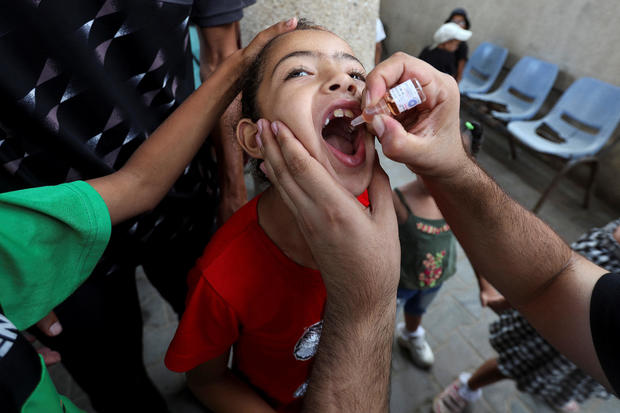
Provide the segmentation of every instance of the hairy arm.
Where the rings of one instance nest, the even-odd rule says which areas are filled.
[[[275,412],[259,395],[233,373],[227,366],[228,352],[202,364],[187,372],[187,384],[194,395],[207,407],[215,413],[271,413]]]
[[[388,410],[391,354],[396,304],[395,293],[393,299],[386,299],[385,304],[377,306],[369,303],[352,309],[340,305],[342,301],[348,299],[344,295],[328,297],[321,340],[311,375],[309,389],[304,401],[304,412],[384,412]],[[356,311],[363,313],[361,319],[355,320],[352,314]]]
[[[376,160],[368,191],[371,209],[363,208],[356,198],[338,183],[317,160],[312,157],[286,126],[280,122],[274,122],[276,134],[272,134],[268,123],[261,119],[261,149],[265,158],[267,175],[293,213],[318,265],[327,293],[323,332],[310,378],[309,388],[304,400],[303,412],[384,412],[388,410],[391,352],[396,304],[396,291],[399,275],[400,247],[391,189],[388,178]]]
[[[403,163],[421,176],[477,272],[484,275],[530,322],[549,342],[599,381],[608,385],[594,349],[589,322],[591,293],[596,282],[605,271],[576,254],[543,222],[504,193],[499,186],[466,155],[460,138],[459,121],[459,94],[457,85],[453,78],[440,73],[426,63],[402,53],[397,53],[376,67],[368,76],[366,94],[369,106],[373,104],[393,85],[413,77],[418,78],[428,99],[409,115],[413,123],[405,129],[399,121],[383,115],[374,116],[372,123],[387,157]]]
[[[591,335],[589,318],[591,293],[595,283],[605,271],[573,252],[568,245],[543,222],[504,193],[494,181],[471,160],[466,159],[459,174],[444,178],[425,177],[425,182],[476,270],[481,273],[515,306],[550,343],[602,383],[609,385],[597,358]]]

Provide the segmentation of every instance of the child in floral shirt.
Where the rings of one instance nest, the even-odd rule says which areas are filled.
[[[421,324],[422,316],[438,292],[443,282],[456,271],[456,240],[435,202],[421,179],[417,179],[399,188],[395,188],[393,194],[394,202],[399,225],[399,235],[401,246],[401,274],[398,294],[399,298],[405,300],[404,311],[404,321],[397,325],[398,343],[410,351],[413,361],[422,368],[429,368],[434,363],[434,355],[425,338],[425,333]],[[464,143],[471,153],[475,154],[480,147],[481,129],[479,125],[472,122],[466,122],[467,129],[463,134]]]

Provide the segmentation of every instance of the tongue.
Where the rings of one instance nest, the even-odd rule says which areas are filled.
[[[325,139],[328,144],[343,153],[350,155],[354,155],[354,145],[347,139],[341,136],[337,135],[328,135]]]

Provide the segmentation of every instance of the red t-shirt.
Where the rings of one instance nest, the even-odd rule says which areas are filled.
[[[320,335],[326,292],[319,272],[297,264],[288,258],[268,237],[257,222],[257,196],[242,208],[217,232],[188,276],[189,290],[185,311],[165,358],[165,364],[171,370],[181,372],[189,370],[228,351],[234,344],[234,370],[259,392],[273,406],[280,411],[298,411]]]

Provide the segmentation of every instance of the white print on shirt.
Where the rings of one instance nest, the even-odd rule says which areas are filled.
[[[305,361],[311,359],[316,354],[318,347],[323,325],[323,321],[320,321],[306,328],[304,332],[296,344],[294,350],[294,356],[297,361]],[[294,398],[300,398],[307,392],[308,382],[306,381],[299,386],[293,394]]]
[[[323,325],[323,321],[320,321],[305,329],[303,334],[296,344],[294,350],[294,356],[296,360],[303,361],[309,360],[311,358],[315,355],[318,348]]]
[[[0,314],[0,358],[4,357],[9,351],[12,347],[17,338],[17,328],[2,314]]]
[[[294,395],[293,393],[294,398],[299,398],[305,395],[308,385],[308,381],[307,381],[300,385],[294,393]]]

